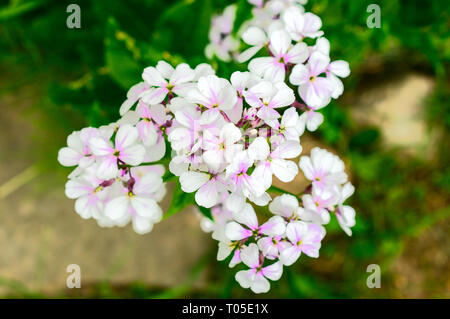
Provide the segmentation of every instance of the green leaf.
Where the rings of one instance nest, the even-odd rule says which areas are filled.
[[[211,209],[210,209],[197,205],[198,208],[202,215],[210,219],[211,220],[213,220],[213,215],[212,217]]]
[[[332,290],[330,289],[329,285],[319,280],[312,276],[305,273],[300,274],[293,274],[293,286],[297,294],[302,298],[331,298],[336,297]]]
[[[181,190],[181,186],[179,181],[177,181],[173,192],[172,198],[169,209],[168,210],[164,215],[163,219],[166,219],[177,213],[181,211],[188,206],[193,205],[195,202],[194,193],[186,193]]]
[[[10,19],[18,17],[35,9],[41,6],[47,2],[46,0],[42,1],[30,1],[19,3],[15,1],[11,2],[12,3],[8,6],[4,7],[0,9],[0,21],[4,21]]]
[[[139,49],[136,44],[134,39],[126,33],[120,30],[118,25],[114,18],[108,18],[106,29],[105,48],[106,52],[105,55],[106,65],[113,79],[124,88],[128,88],[140,81],[142,71],[142,67],[138,61],[139,61],[141,54]]]
[[[252,16],[252,5],[247,1],[249,0],[239,0],[238,4],[237,2],[237,7],[236,16],[233,28],[233,34],[236,35],[243,24],[246,21]]]

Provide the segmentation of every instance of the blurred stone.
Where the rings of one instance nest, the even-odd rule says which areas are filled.
[[[124,228],[101,229],[94,220],[84,220],[74,212],[74,201],[66,198],[64,194],[65,178],[58,169],[55,152],[52,165],[56,168],[50,173],[42,173],[32,180],[21,185],[5,198],[0,198],[0,295],[29,291],[33,292],[53,294],[66,291],[66,267],[70,264],[78,264],[81,268],[82,285],[104,281],[114,284],[124,284],[132,282],[140,282],[157,287],[172,287],[184,282],[188,277],[192,268],[213,243],[209,235],[202,232],[199,226],[199,221],[191,209],[187,209],[156,225],[150,234],[140,235],[134,233],[130,225]],[[27,115],[33,104],[40,100],[40,91],[35,82],[32,86],[23,85],[20,97],[10,93],[0,95],[0,126],[3,130],[0,139],[0,172],[0,187],[13,178],[34,164],[33,151],[39,150],[39,146],[34,144],[33,139],[42,133],[30,123],[37,119]],[[162,205],[167,208],[170,194]],[[195,284],[202,285],[201,279]]]
[[[428,76],[412,73],[403,76],[397,79],[388,80],[362,93],[351,110],[357,123],[363,123],[378,126],[382,133],[384,142],[390,146],[400,146],[415,154],[430,154],[436,145],[434,144],[436,132],[430,132],[427,127],[425,121],[425,99],[432,93],[434,86],[434,80]]]

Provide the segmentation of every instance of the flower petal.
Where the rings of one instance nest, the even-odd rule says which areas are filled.
[[[116,221],[117,220],[121,220],[128,212],[130,207],[129,198],[126,196],[119,196],[109,201],[105,207],[105,215],[109,218]]]
[[[210,175],[205,173],[190,171],[183,173],[180,177],[180,181],[181,187],[184,192],[191,193],[197,190],[202,186],[210,179]]]

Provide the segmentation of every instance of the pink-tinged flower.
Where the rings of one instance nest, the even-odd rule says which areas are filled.
[[[140,95],[144,102],[148,104],[158,104],[164,101],[168,93],[184,96],[193,86],[192,82],[195,76],[195,72],[185,63],[180,64],[174,69],[171,65],[164,61],[159,61],[156,67],[147,67],[142,74],[143,80],[151,87]]]
[[[225,112],[228,117],[232,122],[236,124],[242,119],[243,113],[243,94],[245,90],[252,86],[256,84],[260,81],[259,77],[249,72],[243,72],[235,71],[231,76],[230,80],[233,87],[237,92],[237,101],[235,105],[232,109],[228,110]]]
[[[255,237],[257,238],[263,235],[272,236],[279,236],[283,234],[285,230],[285,221],[279,216],[272,216],[267,222],[260,226],[259,226],[256,214],[253,208],[250,204],[246,203],[241,211],[237,211],[233,212],[233,218],[235,221],[228,222],[225,228],[225,233],[226,237],[233,241],[238,240],[242,240],[251,237]]]
[[[338,78],[347,78],[350,74],[350,70],[348,62],[341,60],[330,62],[325,71],[328,79],[332,82],[333,86],[333,91],[331,95],[335,100],[343,93],[344,89],[343,82]],[[325,38],[319,38],[316,43],[316,45],[312,48],[312,52],[317,51],[322,53],[327,56],[329,56],[330,50],[330,45],[329,41]]]
[[[67,139],[67,143],[68,147],[65,147],[59,150],[58,155],[58,161],[64,166],[71,166],[80,165],[81,168],[87,167],[94,162],[95,158],[89,146],[89,142],[91,138],[103,136],[101,137],[109,138],[108,134],[102,134],[102,131],[94,128],[89,127],[76,132],[70,134]]]
[[[181,174],[180,179],[181,189],[187,193],[191,193],[196,191],[195,198],[197,204],[204,207],[209,208],[215,206],[218,202],[219,197],[219,193],[225,191],[224,183],[222,180],[222,176],[209,173],[193,171],[188,171]]]
[[[188,102],[185,98],[181,97],[175,97],[171,99],[171,101],[166,106],[168,110],[169,113],[170,111],[173,115],[174,114],[179,111],[182,111],[188,108],[193,109],[193,110],[197,109],[197,105],[193,103]]]
[[[175,112],[175,117],[179,125],[171,131],[168,135],[168,140],[170,141],[172,149],[176,151],[180,151],[188,149],[190,153],[192,151],[194,152],[200,148],[202,143],[202,137],[201,133],[203,129],[202,125],[200,124],[200,120],[201,112],[193,108],[186,108],[183,110]]]
[[[344,86],[342,82],[339,78],[344,78],[350,76],[350,70],[348,62],[342,60],[338,60],[330,63],[326,71],[327,77],[331,82],[333,87],[333,91],[331,95],[336,100],[344,91]]]
[[[232,220],[232,213],[221,205],[219,205],[211,209],[212,214],[214,219],[214,230],[212,234],[212,238],[219,241],[218,247],[217,260],[221,261],[225,259],[233,252],[233,255],[230,261],[229,265],[230,269],[241,262],[240,253],[241,250],[244,246],[244,241],[232,241],[228,239],[225,235],[225,226],[228,221]],[[221,201],[228,195],[224,192]]]
[[[220,261],[225,260],[233,251],[233,255],[230,261],[229,266],[231,268],[238,264],[242,261],[241,258],[241,250],[246,246],[243,246],[242,242],[238,241],[233,241],[228,240],[224,241],[219,241],[218,246],[217,260]]]
[[[167,112],[166,108],[160,104],[150,106],[149,111],[149,115],[151,116],[155,129],[156,127],[157,137],[156,144],[144,145],[146,149],[144,158],[144,162],[154,162],[159,160],[164,157],[166,150],[165,135],[170,134],[173,128],[173,118],[171,114]]]
[[[151,108],[154,108],[155,106],[150,107],[142,101],[138,103],[136,110],[139,115],[141,119],[136,125],[137,131],[138,129],[139,136],[144,145],[149,146],[156,144],[158,137],[157,131],[155,125],[155,124],[152,120],[152,115]]]
[[[333,190],[323,189],[317,187],[313,187],[312,194],[306,194],[302,196],[302,200],[304,209],[299,211],[300,218],[303,220],[308,221],[319,224],[328,224],[330,220],[330,216],[329,212],[333,210],[339,198],[337,194]]]
[[[198,65],[197,65],[195,69],[194,68],[195,74],[195,76],[194,81],[198,81],[198,79],[204,76],[215,75],[215,71],[210,64],[206,63],[202,63]]]
[[[100,137],[94,137],[89,140],[89,145],[93,153],[97,156],[100,163],[97,172],[97,177],[104,180],[115,178],[118,173],[118,161],[134,166],[139,165],[143,161],[145,153],[145,149],[142,145],[138,143],[139,134],[136,128],[128,124],[120,127],[117,132],[115,138],[115,143],[114,145],[110,142]]]
[[[299,142],[293,141],[286,141],[279,145],[271,153],[266,138],[258,137],[252,142],[248,150],[249,156],[252,159],[260,161],[253,174],[255,176],[262,180],[265,188],[266,189],[270,187],[272,183],[272,174],[282,181],[287,183],[293,180],[298,173],[298,167],[294,162],[286,159],[298,157],[297,156],[301,154],[302,148]]]
[[[311,156],[302,156],[299,162],[299,166],[305,175],[306,178],[311,181],[314,186],[318,188],[332,188],[333,186],[342,184],[347,181],[347,176],[344,171],[345,167],[343,161],[337,156],[326,150],[316,147],[311,150]]]
[[[264,237],[259,239],[257,243],[260,250],[267,259],[273,260],[279,257],[280,253],[285,249],[291,246],[288,242],[284,240],[282,236],[276,236],[272,237]]]
[[[269,49],[273,56],[271,57],[262,57],[251,60],[248,66],[249,70],[269,81],[278,82],[285,80],[286,66],[289,64],[297,64],[305,62],[309,54],[306,44],[302,42],[292,46],[291,43],[291,37],[285,30],[275,30],[270,36],[270,42]]]
[[[264,293],[269,291],[270,287],[269,279],[275,281],[279,279],[282,275],[283,267],[281,263],[277,262],[271,265],[264,267],[262,265],[265,258],[260,258],[259,250],[256,244],[253,243],[248,246],[243,248],[240,255],[243,262],[246,265],[251,268],[248,270],[243,270],[236,273],[235,280],[244,288],[250,288],[255,293]]]
[[[311,109],[302,113],[300,117],[299,116],[299,121],[303,127],[307,127],[308,131],[313,132],[317,130],[319,126],[323,123],[324,119],[324,116],[320,113]]]
[[[122,189],[124,194],[110,200],[105,207],[105,215],[112,220],[121,223],[132,220],[133,228],[137,234],[144,234],[149,232],[153,229],[153,224],[159,222],[162,218],[162,210],[155,199],[151,197],[162,185],[162,179],[158,174],[149,172],[143,177],[137,180],[131,190],[129,189]]]
[[[232,190],[232,193],[227,201],[227,208],[234,211],[242,206],[240,204],[246,196],[248,198],[252,196],[257,198],[263,195],[265,191],[265,189],[260,180],[247,173],[248,169],[253,165],[253,160],[250,159],[246,151],[242,151],[236,155],[230,165],[227,166],[226,171],[226,179],[231,182],[229,186]],[[235,206],[231,203],[234,202]]]
[[[131,87],[127,93],[127,98],[123,103],[120,108],[119,112],[121,116],[122,116],[129,111],[132,107],[140,98],[142,93],[148,90],[149,89],[149,85],[148,84],[144,82],[140,82]]]
[[[282,135],[286,140],[290,140],[300,142],[299,137],[304,133],[304,129],[305,125],[301,121],[295,107],[291,107],[283,113],[281,121],[275,120],[269,121],[266,123],[274,129],[278,131],[278,134]]]
[[[319,257],[319,250],[321,246],[321,241],[325,235],[325,231],[323,227],[319,225],[307,223],[300,221],[295,221],[288,224],[286,230],[286,235],[292,245],[291,247],[284,249],[281,253],[279,258],[283,265],[290,266],[299,258],[302,252],[310,257],[317,258]]]
[[[247,44],[251,46],[251,47],[247,49],[240,54],[237,59],[240,64],[247,61],[252,57],[260,50],[265,46],[269,44],[269,40],[264,30],[258,27],[254,26],[250,26],[242,35],[242,40]]]
[[[215,121],[219,116],[221,111],[225,111],[233,109],[237,101],[237,96],[236,92],[228,81],[211,74],[210,76],[202,77],[198,80],[197,86],[198,87],[188,92],[188,99],[190,102],[198,104],[207,109],[202,113],[200,121],[203,124],[209,124]]]
[[[283,195],[275,197],[269,205],[269,209],[272,213],[280,216],[288,220],[295,220],[299,218],[299,211],[301,212],[299,205],[298,199],[294,196],[289,194],[283,194]]]
[[[278,82],[274,84],[268,81],[262,81],[249,89],[249,90],[243,93],[246,101],[249,105],[258,109],[257,116],[266,121],[270,121],[279,118],[280,114],[275,110],[278,108],[289,106],[293,104],[295,100],[294,92],[283,82]]]
[[[317,16],[311,13],[304,13],[299,8],[293,7],[285,11],[282,17],[283,22],[285,23],[286,29],[294,41],[301,41],[305,38],[315,38],[319,37],[323,35],[323,31],[319,31],[322,26],[321,19]]]
[[[340,198],[339,199],[338,206],[335,213],[339,224],[344,231],[348,236],[352,235],[351,227],[355,226],[356,223],[355,218],[356,213],[354,209],[350,206],[344,204],[345,201],[353,194],[355,189],[353,185],[349,182],[339,189]]]
[[[79,177],[71,179],[65,184],[65,193],[68,198],[76,199],[75,206],[75,210],[83,219],[93,218],[98,218],[102,215],[104,206],[104,201],[108,194],[107,185],[109,186],[115,181],[107,181],[105,182],[95,177],[96,164],[90,167]]]
[[[219,241],[218,245],[217,260],[220,261],[224,260],[232,253],[232,257],[230,261],[229,266],[231,268],[238,264],[242,261],[240,255],[241,251],[245,246],[243,241],[232,241],[228,239],[225,235],[225,225],[221,225],[219,228],[214,231],[213,235],[213,239]]]
[[[222,128],[218,137],[213,134],[210,130],[205,130],[203,137],[203,159],[210,169],[214,171],[219,171],[224,164],[231,162],[235,154],[241,151],[243,146],[242,144],[235,144],[240,140],[242,135],[240,129],[236,127],[233,123],[227,123]]]
[[[149,163],[154,162],[161,160],[164,156],[166,152],[166,146],[164,137],[160,136],[158,136],[156,144],[148,146],[144,145],[145,151],[143,162]]]
[[[326,69],[330,62],[330,58],[320,52],[317,51],[312,53],[306,65],[301,64],[297,64],[293,69],[289,79],[291,84],[299,86],[298,91],[303,100],[312,110],[316,110],[325,106],[330,102],[332,93],[334,88],[332,83],[328,78],[320,76],[326,72]]]
[[[155,174],[161,177],[165,174],[165,169],[163,165],[158,164],[156,165],[149,165],[134,167],[131,168],[131,174],[135,181],[135,183],[139,181],[139,179],[143,178],[149,174]],[[148,196],[154,199],[159,203],[164,198],[167,192],[166,185],[164,182],[155,192],[148,192]]]

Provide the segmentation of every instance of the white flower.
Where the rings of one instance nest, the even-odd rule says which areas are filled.
[[[103,186],[102,187],[103,181],[95,177],[97,165],[92,165],[80,176],[69,180],[65,186],[65,193],[68,198],[75,199],[75,210],[82,218],[87,219],[92,217],[98,219],[102,215],[105,201],[109,194],[108,189]],[[108,183],[115,183],[112,181]]]
[[[273,55],[272,57],[262,57],[251,60],[248,67],[250,71],[262,77],[267,80],[275,82],[284,81],[285,79],[285,69],[288,64],[297,64],[305,62],[309,54],[306,43],[299,43],[293,46],[291,44],[291,37],[285,30],[275,30],[270,36],[270,42],[269,49]]]
[[[233,241],[240,240],[253,236],[258,237],[262,235],[273,236],[279,236],[283,234],[285,230],[285,221],[279,216],[272,216],[267,222],[260,226],[259,226],[256,214],[253,208],[250,204],[246,203],[242,210],[233,212],[233,217],[234,221],[227,223],[225,230],[226,237]]]
[[[309,132],[310,131],[313,132],[317,130],[319,126],[323,123],[324,119],[323,115],[320,113],[313,110],[308,110],[303,113],[299,118],[299,122],[302,123],[302,126],[307,128]]]
[[[198,104],[202,107],[208,109],[202,113],[200,120],[202,124],[209,124],[215,121],[220,116],[220,111],[224,111],[232,109],[235,105],[237,101],[237,97],[236,92],[228,81],[220,78],[214,75],[208,75],[210,76],[201,77],[198,81],[197,86],[198,87],[188,92],[188,99],[190,102]]]
[[[136,125],[137,131],[138,129],[139,136],[144,145],[149,146],[155,145],[158,139],[157,129],[155,124],[152,120],[153,116],[152,115],[152,109],[155,113],[155,108],[162,107],[164,106],[160,105],[156,105],[149,107],[146,103],[140,102],[137,107],[136,110],[139,115],[141,119]]]
[[[162,185],[162,180],[159,174],[148,172],[145,176],[137,180],[132,189],[127,191],[126,193],[113,199],[106,204],[105,211],[105,215],[111,219],[118,222],[132,220],[133,228],[137,234],[144,234],[149,232],[153,229],[153,224],[159,222],[162,218],[162,210],[155,199],[151,197],[153,193],[157,192]]]
[[[182,110],[175,112],[175,117],[179,125],[172,130],[168,135],[168,140],[170,141],[172,149],[176,151],[181,151],[186,149],[194,152],[201,147],[202,141],[201,133],[202,129],[202,125],[200,124],[200,120],[201,112],[195,109],[196,108],[187,107]]]
[[[260,50],[266,45],[268,45],[268,38],[265,32],[261,28],[254,26],[250,26],[242,35],[242,40],[246,43],[252,46],[241,53],[237,58],[238,62],[242,63],[248,60],[256,54]]]
[[[326,73],[327,77],[332,83],[334,88],[332,94],[332,98],[336,99],[343,93],[344,89],[343,82],[338,78],[347,78],[350,74],[350,70],[348,62],[342,60],[338,60],[330,63],[326,68]],[[330,50],[330,45],[329,41],[325,38],[319,38],[316,43],[316,45],[312,48],[312,52],[317,51],[322,53],[327,56],[329,56]]]
[[[305,175],[306,178],[311,181],[314,186],[320,188],[332,188],[336,185],[344,184],[347,180],[347,176],[344,171],[345,167],[343,161],[337,156],[325,150],[315,146],[311,151],[310,157],[306,156],[302,156],[299,162],[299,166]]]
[[[330,62],[330,58],[322,53],[317,51],[312,53],[306,65],[300,64],[295,65],[289,78],[291,84],[299,86],[298,91],[300,96],[307,105],[314,110],[321,108],[329,104],[334,87],[332,82],[327,78],[319,76],[326,73],[326,69]]]
[[[282,118],[280,122],[277,120],[267,121],[267,124],[277,131],[281,135],[286,139],[289,140],[300,142],[299,138],[304,132],[305,125],[303,121],[299,117],[297,111],[295,107],[292,107],[284,111]]]
[[[131,87],[127,93],[127,98],[122,104],[119,111],[120,115],[122,116],[129,111],[132,107],[140,98],[142,93],[148,90],[150,86],[146,83],[144,82],[140,82]]]
[[[303,212],[301,207],[300,209],[298,200],[295,196],[288,194],[283,194],[283,195],[275,197],[269,206],[269,210],[274,214],[281,216],[288,220],[294,220],[299,218],[299,212]]]
[[[315,38],[319,37],[323,35],[323,31],[319,31],[322,25],[321,19],[317,16],[311,13],[304,13],[299,9],[295,7],[291,7],[290,9],[285,11],[282,17],[282,19],[285,24],[287,30],[294,41],[301,41],[305,38]]]
[[[216,205],[219,197],[219,193],[224,191],[225,187],[223,184],[221,176],[203,172],[193,171],[188,171],[181,174],[180,179],[181,187],[184,192],[191,193],[196,191],[195,198],[198,205],[208,208],[210,208]]]
[[[236,273],[235,280],[244,288],[250,288],[255,293],[263,293],[268,292],[270,288],[270,284],[267,278],[271,280],[277,280],[282,276],[283,267],[281,263],[277,262],[269,266],[263,267],[259,257],[259,250],[256,244],[253,243],[248,246],[243,248],[240,255],[243,262],[246,265],[251,268],[248,270],[243,270]]]
[[[80,165],[80,167],[87,167],[94,162],[95,158],[89,146],[89,140],[94,137],[98,137],[102,135],[102,131],[94,128],[89,127],[76,132],[70,134],[67,139],[67,143],[68,147],[65,147],[59,150],[58,157],[58,161],[64,166],[71,166]],[[105,133],[103,137],[110,138]]]
[[[253,166],[254,161],[249,157],[246,151],[238,152],[226,169],[226,179],[230,182],[230,186],[233,192],[227,200],[227,208],[233,211],[241,209],[241,204],[244,200],[244,197],[250,198],[252,197],[257,198],[263,195],[265,191],[263,183],[256,177],[247,173],[248,169]],[[233,201],[235,205],[232,205]]]
[[[258,247],[262,253],[267,259],[274,260],[278,258],[281,252],[290,247],[291,245],[285,240],[284,240],[282,236],[274,236],[272,237],[266,237],[260,238],[257,242]]]
[[[225,111],[226,114],[230,120],[234,123],[238,123],[242,119],[243,115],[243,92],[253,85],[255,85],[261,81],[259,77],[254,74],[250,72],[243,72],[235,71],[231,76],[230,81],[233,87],[237,92],[237,101],[233,109]]]
[[[206,163],[213,171],[217,171],[226,163],[230,163],[236,153],[242,150],[243,144],[235,144],[240,140],[242,135],[240,129],[236,127],[233,123],[228,123],[223,126],[218,137],[212,134],[210,130],[205,130],[203,138],[203,149],[205,150],[203,153],[203,159]]]
[[[206,63],[202,63],[198,65],[197,65],[195,69],[194,70],[195,74],[194,81],[197,82],[199,78],[204,77],[202,76],[214,75],[215,73],[215,71],[210,64]]]
[[[265,46],[269,46],[269,39],[270,35],[275,31],[283,28],[282,24],[276,22],[272,22],[268,28],[269,37],[267,35],[265,31],[261,28],[256,26],[250,26],[243,32],[242,36],[242,40],[247,44],[251,46],[251,47],[242,52],[237,58],[238,62],[242,63],[249,60],[252,57]]]
[[[89,140],[89,145],[93,153],[100,158],[98,159],[100,163],[97,172],[97,177],[104,180],[114,178],[118,173],[118,163],[119,161],[123,163],[135,166],[139,165],[143,161],[145,153],[145,149],[138,141],[139,134],[136,128],[128,124],[127,124],[120,127],[115,136],[115,145],[108,141],[100,137],[94,137]]]
[[[272,183],[272,174],[282,181],[287,183],[293,180],[298,173],[298,166],[293,162],[285,159],[294,158],[301,154],[302,148],[299,142],[293,141],[285,141],[271,152],[270,151],[266,138],[261,137],[257,137],[250,146],[248,150],[250,158],[261,161],[256,168],[253,174],[262,180],[266,189],[269,188]]]
[[[338,201],[339,197],[334,191],[316,187],[312,187],[312,194],[306,194],[302,196],[302,200],[304,209],[299,212],[300,218],[305,221],[308,221],[319,224],[328,224],[330,220],[330,216],[329,212],[333,210]]]
[[[279,118],[280,116],[276,109],[292,105],[295,100],[294,92],[283,82],[274,83],[267,81],[262,81],[249,89],[249,90],[243,93],[246,101],[249,105],[258,109],[257,116],[266,121],[270,121]]]
[[[310,257],[317,258],[319,257],[319,250],[321,246],[321,241],[325,235],[325,231],[322,226],[314,224],[310,224],[300,221],[295,221],[288,224],[286,230],[286,235],[292,245],[292,246],[283,250],[280,255],[280,260],[284,265],[289,266],[293,264],[300,256],[302,252]]]
[[[336,210],[336,216],[339,224],[348,236],[352,235],[351,227],[352,227],[356,224],[355,217],[355,211],[352,207],[347,205],[343,205],[346,200],[353,194],[355,189],[353,185],[349,182],[339,189],[340,196],[337,209]]]
[[[180,64],[174,69],[171,65],[164,61],[159,61],[156,67],[147,67],[142,74],[143,80],[151,87],[146,91],[141,94],[142,99],[145,103],[152,104],[160,104],[170,92],[178,95],[184,96],[193,86],[192,82],[195,76],[195,72],[185,63]]]

